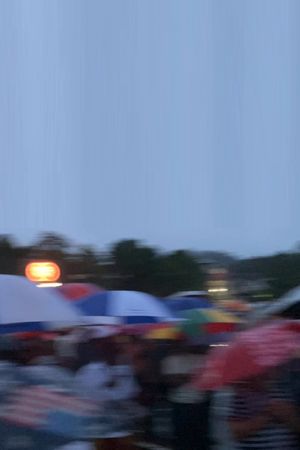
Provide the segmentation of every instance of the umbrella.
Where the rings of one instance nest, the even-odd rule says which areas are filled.
[[[238,324],[242,322],[239,319],[231,314],[223,312],[215,308],[204,308],[202,309],[195,309],[182,312],[182,318],[185,319],[182,323],[181,327],[185,334],[192,337],[207,333],[215,334],[218,333],[227,333],[232,332],[236,329]]]
[[[153,340],[175,340],[179,339],[184,336],[183,335],[182,331],[178,327],[172,326],[163,326],[165,327],[160,327],[151,329],[151,330],[146,333],[145,338]]]
[[[85,283],[67,283],[55,289],[59,290],[59,293],[69,300],[78,300],[87,297],[96,293],[103,290],[97,286],[93,284]]]
[[[195,309],[202,308],[212,308],[213,306],[211,302],[207,298],[203,297],[196,298],[186,297],[180,297],[176,298],[169,298],[165,300],[165,304],[176,314],[180,314],[182,311]]]
[[[51,383],[51,378],[47,384],[44,377],[34,377],[30,379],[23,375],[15,386],[10,380],[6,379],[6,391],[1,393],[0,431],[1,435],[1,449],[17,448],[38,449],[52,449],[70,442],[87,437],[87,433],[97,420],[96,414],[97,410],[95,405],[74,395],[70,395],[69,391],[64,389],[57,390]]]
[[[265,319],[271,316],[280,316],[287,317],[295,319],[300,319],[300,287],[297,287],[286,294],[280,298],[276,301],[271,302],[270,305],[265,308],[261,311],[258,311],[254,318],[257,319]]]
[[[0,333],[7,333],[29,331],[38,331],[55,327],[78,324],[80,321],[80,315],[72,306],[67,304],[59,295],[46,289],[38,288],[24,277],[8,275],[0,275]]]
[[[181,291],[183,292],[178,292],[171,295],[167,298],[178,298],[183,297],[188,298],[186,297],[193,298],[197,298],[202,297],[207,295],[207,292],[205,291]]]
[[[230,384],[263,374],[273,368],[286,363],[293,358],[300,345],[300,325],[287,321],[279,321],[239,333],[228,346],[215,349],[210,353],[202,370],[195,376],[194,385],[199,388],[204,389],[217,389]]]
[[[156,298],[148,294],[134,291],[109,291],[105,292],[101,292],[86,298],[76,303],[83,315],[87,316],[89,321],[96,324],[125,324],[129,325],[146,324],[153,324],[168,321],[172,318],[172,314],[168,308],[160,301]]]
[[[199,335],[199,331],[196,336],[187,336],[184,332],[179,326],[169,325],[170,326],[165,326],[151,329],[144,335],[146,339],[157,340],[174,340],[187,339],[190,344],[200,346],[198,345],[210,346],[208,345],[215,346],[220,345],[227,342],[231,339],[233,334],[228,332],[212,334],[205,334]]]

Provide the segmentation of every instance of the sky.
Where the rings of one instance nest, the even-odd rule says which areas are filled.
[[[20,242],[28,242],[43,231],[58,231],[78,243],[95,245],[101,248],[118,239],[135,238],[166,249],[184,248],[200,250],[222,250],[245,256],[264,254],[291,249],[300,239],[300,150],[300,59],[300,0],[0,0],[0,233],[14,234]]]

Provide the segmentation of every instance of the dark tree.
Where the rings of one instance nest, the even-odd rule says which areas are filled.
[[[121,241],[112,246],[111,257],[113,265],[113,269],[115,274],[115,284],[119,289],[132,290],[139,290],[149,292],[153,291],[153,275],[156,271],[157,263],[157,252],[152,248],[143,245],[139,242],[134,240],[124,240],[126,241]]]
[[[16,274],[18,269],[17,264],[18,266],[18,255],[17,248],[12,238],[6,235],[2,235],[0,238],[0,274]]]
[[[68,255],[66,266],[66,272],[67,280],[71,282],[80,282],[80,281],[93,283],[102,286],[102,269],[99,256],[95,250],[91,247],[87,246],[84,246],[79,248],[75,254]]]
[[[69,248],[70,250],[70,245],[69,241],[65,237],[58,234],[52,233],[43,233],[39,238],[32,246],[33,253],[34,251],[37,253],[59,257],[63,256],[68,253]]]
[[[130,240],[119,242],[113,246],[111,254],[114,273],[115,275],[115,288],[130,290],[138,290],[151,293],[160,296],[165,296],[179,290],[201,289],[203,287],[204,277],[201,267],[194,256],[190,252],[180,251],[168,254],[161,254],[155,249],[144,245],[138,241]]]
[[[234,276],[242,277],[246,277],[253,274],[257,277],[263,278],[267,280],[271,288],[272,293],[275,298],[278,298],[289,290],[299,285],[300,285],[300,253],[285,253],[283,254],[279,254],[266,257],[255,258],[242,260],[234,264],[231,269]]]
[[[175,292],[187,290],[200,290],[203,288],[205,279],[204,273],[196,259],[190,252],[180,250],[166,255],[162,255],[160,258],[155,286],[160,295],[165,296],[169,295]]]

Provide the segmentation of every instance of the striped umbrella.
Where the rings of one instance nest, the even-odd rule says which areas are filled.
[[[98,293],[75,303],[75,304],[90,323],[99,324],[136,325],[155,324],[168,321],[172,319],[172,312],[158,299],[148,294],[134,291],[107,291]]]
[[[66,283],[61,286],[57,288],[55,288],[62,296],[71,301],[76,301],[94,294],[98,292],[104,290],[93,284],[87,283]]]
[[[145,334],[145,338],[152,340],[175,340],[179,339],[184,336],[184,334],[180,328],[181,327],[175,326],[165,326],[152,329]]]
[[[230,333],[236,330],[241,322],[241,320],[231,314],[223,312],[215,308],[208,308],[206,309],[196,309],[182,312],[182,316],[183,320],[181,326],[182,329],[185,334],[191,337],[195,337],[200,335],[207,334]]]
[[[225,341],[230,338],[231,334],[236,330],[241,322],[239,318],[215,308],[206,308],[202,309],[196,309],[184,311],[182,313],[182,320],[176,324],[175,323],[169,324],[167,323],[156,326],[145,335],[148,339],[174,340],[185,336],[190,338],[201,339],[201,342],[206,342],[211,344]]]

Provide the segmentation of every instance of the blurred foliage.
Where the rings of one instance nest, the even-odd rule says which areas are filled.
[[[231,270],[234,276],[246,277],[252,274],[255,277],[260,277],[266,279],[270,287],[274,297],[277,298],[289,290],[299,285],[300,285],[300,253],[284,253],[282,254],[276,254],[271,256],[254,258],[241,260],[236,262],[231,266]]]
[[[230,254],[224,252],[212,251],[200,251],[196,252],[193,252],[193,254],[197,260],[203,264],[212,264],[217,266],[226,268],[233,264],[237,261],[237,258]]]
[[[116,286],[118,289],[129,290],[138,290],[147,292],[151,292],[154,288],[154,280],[157,269],[158,259],[157,252],[152,248],[143,245],[137,241],[133,240],[125,240],[117,243],[111,248],[112,266],[114,273],[119,276],[116,279]]]
[[[199,289],[203,287],[204,277],[201,266],[190,252],[180,251],[164,254],[151,247],[146,246],[137,241],[131,240],[121,241],[114,245],[111,252],[114,271],[119,275],[117,283],[117,289],[134,290],[139,290],[152,293],[161,296],[165,296],[181,290],[192,289]]]
[[[156,280],[157,286],[161,295],[166,296],[175,292],[193,290],[201,290],[204,288],[205,280],[205,275],[199,263],[191,253],[183,250],[182,250],[159,256],[159,261]]]
[[[204,274],[198,261],[191,253],[184,251],[177,251],[165,254],[136,240],[125,240],[115,243],[106,254],[97,252],[93,247],[85,246],[73,247],[67,238],[53,233],[44,233],[29,247],[20,247],[9,237],[0,235],[0,273],[23,274],[26,261],[34,259],[50,259],[58,263],[61,267],[64,282],[91,282],[110,289],[137,290],[151,293],[161,296],[169,295],[175,291],[191,289],[202,289],[204,280]]]
[[[266,280],[275,298],[280,296],[291,288],[300,285],[300,254],[297,247],[293,252],[277,254],[271,256],[246,259],[238,259],[222,252],[193,252],[182,250],[166,253],[160,251],[137,240],[122,240],[112,245],[106,253],[97,251],[93,246],[74,246],[66,237],[53,233],[44,233],[31,245],[25,247],[17,244],[13,237],[6,235],[0,235],[0,274],[23,274],[26,261],[33,259],[51,259],[60,264],[63,274],[63,281],[68,282],[82,281],[91,282],[110,289],[139,290],[162,296],[166,296],[178,291],[203,289],[205,284],[205,267],[210,263],[222,262],[229,270],[231,277],[243,279],[262,279]]]
[[[11,237],[3,234],[0,238],[0,273],[5,274],[9,274],[17,272],[17,262],[18,256],[15,243]]]

